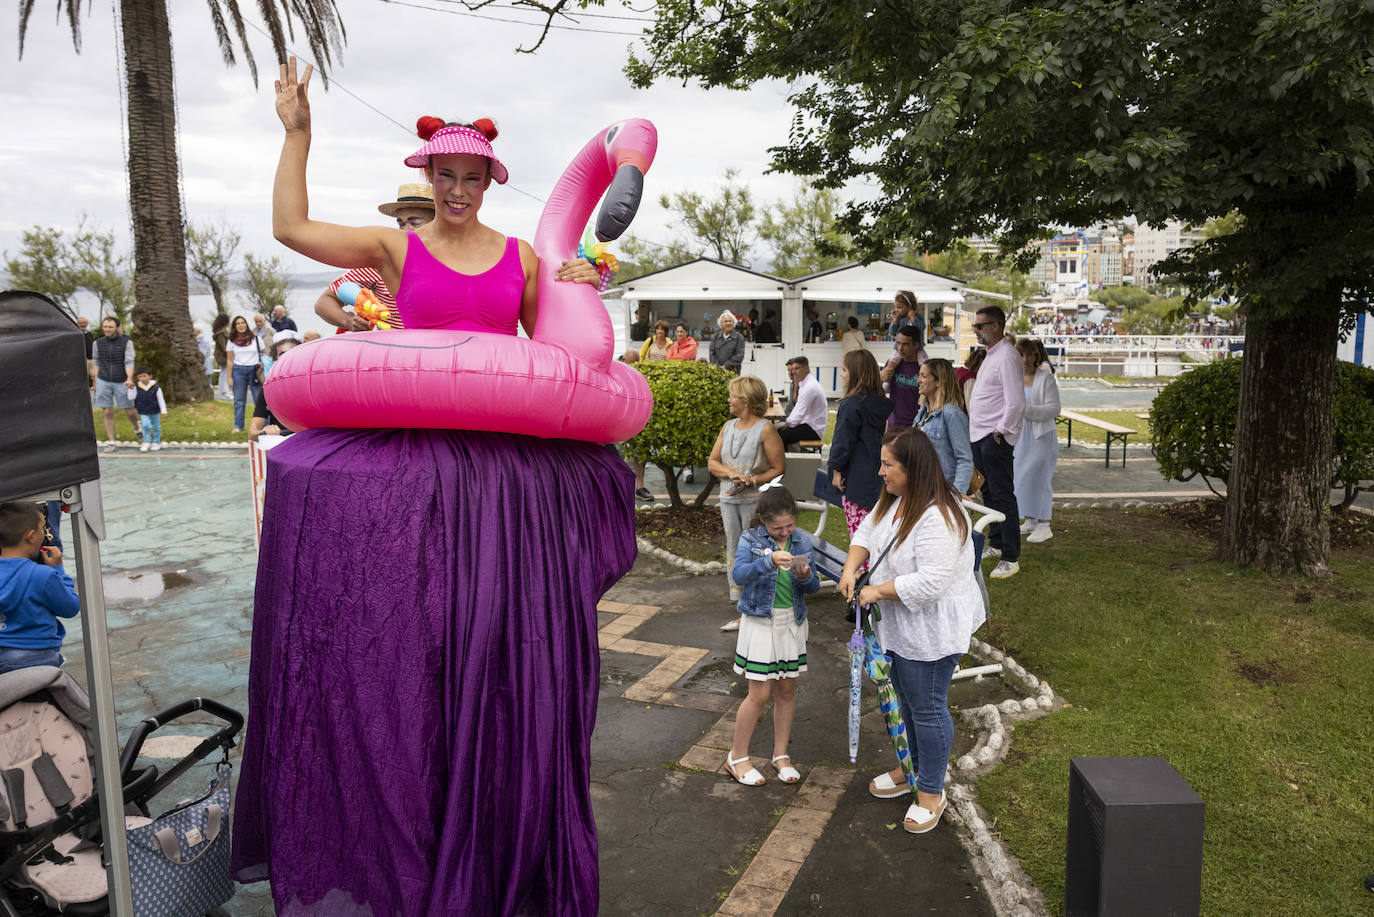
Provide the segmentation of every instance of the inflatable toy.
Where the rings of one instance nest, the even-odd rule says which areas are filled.
[[[532,246],[539,258],[537,323],[531,338],[467,331],[429,330],[381,330],[336,336],[292,349],[276,363],[266,382],[266,396],[273,413],[289,428],[419,428],[476,430],[609,443],[626,440],[642,430],[652,409],[652,396],[642,374],[613,359],[614,336],[609,314],[591,284],[553,281],[559,264],[578,250],[579,236],[604,192],[595,234],[603,242],[619,237],[635,215],[642,194],[643,178],[656,152],[656,128],[646,119],[630,119],[607,127],[591,139],[563,172],[541,215]]]

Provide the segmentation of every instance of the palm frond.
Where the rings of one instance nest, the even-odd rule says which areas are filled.
[[[57,0],[56,18],[61,21],[64,11],[71,30],[75,50],[80,54],[81,48],[81,37],[80,24],[81,10],[79,0]],[[35,0],[20,0],[19,5],[18,38],[18,56],[22,60],[28,23],[35,4]]]
[[[217,41],[225,65],[232,65],[236,63],[231,36],[229,32],[218,0],[206,0]]]

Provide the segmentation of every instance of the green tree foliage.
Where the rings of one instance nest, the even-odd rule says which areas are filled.
[[[757,213],[753,196],[747,185],[739,180],[739,172],[734,169],[726,169],[716,194],[708,196],[696,191],[686,191],[660,195],[660,205],[674,213],[680,236],[674,247],[684,251],[691,251],[733,264],[747,266],[751,263],[751,250],[757,233],[755,223]]]
[[[992,236],[1026,269],[1035,256],[1024,247],[1050,226],[1079,226],[1131,216],[1156,225],[1175,218],[1196,225],[1237,212],[1236,230],[1169,255],[1160,267],[1198,297],[1219,291],[1246,304],[1247,352],[1254,357],[1240,404],[1236,459],[1243,472],[1229,491],[1221,555],[1241,565],[1324,574],[1330,538],[1319,506],[1327,483],[1336,340],[1341,324],[1374,289],[1374,192],[1369,183],[1374,151],[1374,71],[1369,63],[1374,7],[1359,0],[1276,3],[1271,0],[1029,0],[935,0],[923,4],[817,3],[662,0],[643,52],[631,56],[626,72],[641,87],[663,78],[698,81],[710,87],[744,87],[765,79],[786,83],[795,112],[793,127],[774,153],[774,167],[836,188],[863,182],[873,195],[850,203],[837,222],[865,257],[881,256],[902,240],[922,251],[945,251],[969,235]]]
[[[1146,291],[1136,286],[1118,286],[1097,291],[1092,294],[1091,299],[1102,304],[1110,309],[1124,308],[1139,308],[1152,301],[1153,297]]]
[[[130,259],[127,253],[119,250],[114,232],[90,227],[84,217],[75,234],[69,239],[62,230],[36,226],[22,234],[19,252],[13,258],[7,253],[4,267],[13,288],[30,290],[44,294],[70,312],[75,312],[77,292],[84,291],[97,298],[100,316],[114,315],[127,327],[133,304],[133,292]]]
[[[26,290],[43,294],[69,311],[74,311],[73,299],[80,286],[72,262],[70,249],[59,229],[35,226],[22,233],[20,251],[13,257],[6,251],[4,268],[11,288]]]
[[[1200,366],[1174,380],[1159,393],[1152,405],[1150,421],[1151,444],[1165,479],[1185,482],[1199,475],[1215,494],[1214,480],[1226,483],[1231,476],[1235,429],[1242,375],[1242,359],[1224,359]],[[1332,448],[1334,460],[1329,487],[1343,492],[1340,501],[1331,509],[1345,511],[1359,493],[1374,481],[1374,369],[1343,362],[1337,363]]]
[[[677,476],[683,469],[705,465],[721,427],[730,417],[728,406],[728,385],[734,374],[702,361],[668,360],[664,361],[640,361],[634,365],[646,378],[654,399],[653,412],[644,429],[625,444],[626,454],[643,463],[655,465],[663,472],[672,506],[684,506],[677,484]],[[694,505],[703,506],[714,486],[709,483],[697,497]]]
[[[230,275],[233,271],[238,248],[241,243],[241,233],[226,223],[188,224],[186,228],[186,250],[188,267],[191,273],[209,286],[218,314],[228,314],[226,302]]]
[[[849,261],[849,239],[835,228],[835,219],[843,204],[836,191],[802,182],[793,200],[783,199],[764,212],[758,228],[758,235],[771,251],[771,273],[789,279],[800,277],[843,265]]]
[[[278,256],[260,257],[248,252],[244,257],[243,297],[251,310],[269,316],[277,305],[285,306],[289,283],[289,278],[284,264]]]
[[[841,204],[837,193],[802,182],[794,198],[780,200],[770,205],[758,205],[736,170],[726,170],[720,189],[712,197],[689,191],[662,195],[659,204],[673,213],[677,235],[669,245],[658,245],[630,236],[621,241],[621,280],[626,280],[705,256],[744,266],[752,264],[756,242],[761,243],[769,259],[769,270],[782,277],[795,278],[847,263],[848,238],[834,227]]]

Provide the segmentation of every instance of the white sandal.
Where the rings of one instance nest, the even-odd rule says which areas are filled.
[[[765,782],[765,778],[753,766],[741,777],[734,768],[740,763],[748,763],[750,759],[748,755],[736,760],[728,752],[725,767],[728,773],[739,783],[746,786],[759,786]]]
[[[899,784],[893,781],[889,772],[886,771],[871,780],[868,788],[870,795],[881,799],[896,798],[910,793],[910,787],[904,780]]]
[[[790,757],[787,753],[772,757],[771,762],[777,771],[779,779],[786,784],[794,784],[800,781],[801,777],[800,773],[790,764]],[[786,759],[789,764],[778,768],[777,761]]]
[[[903,827],[908,833],[917,834],[925,833],[935,828],[947,806],[947,796],[942,792],[937,809],[933,812],[914,802],[908,809],[904,820]]]

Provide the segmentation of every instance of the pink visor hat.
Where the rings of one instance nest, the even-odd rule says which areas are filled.
[[[457,126],[449,126],[438,129],[423,146],[404,160],[404,165],[415,168],[426,168],[432,155],[455,154],[473,154],[485,157],[489,160],[491,177],[503,185],[508,179],[508,171],[495,155],[491,144],[483,134],[472,128]]]

